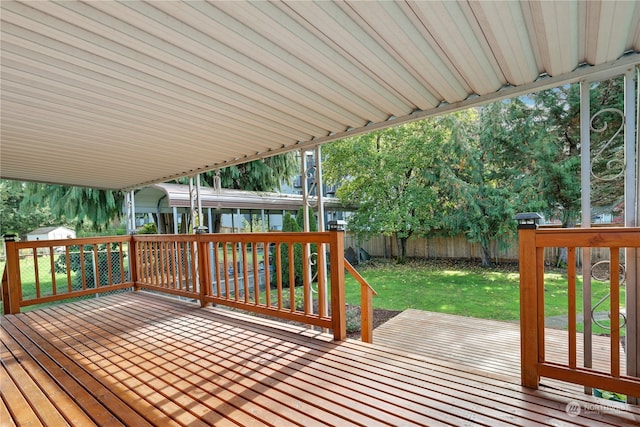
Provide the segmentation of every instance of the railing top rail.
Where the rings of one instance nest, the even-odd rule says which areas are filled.
[[[587,228],[559,229],[540,229],[536,230],[536,247],[640,247],[640,228],[626,228],[610,227],[593,229]]]
[[[83,238],[61,239],[26,241],[15,242],[15,243],[17,249],[51,247],[52,246],[75,246],[112,243],[128,242],[131,240],[131,236],[127,235],[123,235],[119,236],[91,237]]]
[[[372,293],[373,296],[377,296],[377,293],[366,280],[360,274],[353,266],[349,261],[345,259],[344,262],[346,270],[362,285],[363,285],[367,286]]]
[[[146,234],[142,235],[133,235],[132,237],[134,241],[151,241],[155,242],[160,241],[196,241],[198,235],[192,234]]]
[[[135,235],[133,240],[140,241],[197,241],[195,240],[210,242],[272,242],[277,243],[282,242],[307,243],[330,243],[332,232],[273,232],[251,233],[222,233],[190,235]]]

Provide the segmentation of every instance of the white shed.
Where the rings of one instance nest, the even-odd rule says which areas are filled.
[[[71,238],[76,238],[76,234],[75,230],[62,226],[53,226],[49,227],[42,227],[34,230],[26,234],[27,241],[44,240],[66,239]]]

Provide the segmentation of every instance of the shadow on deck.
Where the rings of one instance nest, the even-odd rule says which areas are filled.
[[[604,408],[596,398],[553,390],[534,390],[521,387],[508,374],[487,375],[480,370],[489,369],[491,358],[466,357],[477,364],[468,366],[454,357],[455,346],[464,347],[452,330],[449,335],[451,356],[445,361],[387,348],[378,335],[381,345],[355,341],[333,342],[331,335],[216,308],[201,308],[195,304],[142,292],[131,292],[81,301],[3,317],[0,330],[2,342],[2,379],[0,417],[3,425],[98,425],[157,426],[294,425],[365,425],[492,425],[640,425],[640,409],[611,401]],[[569,403],[585,408],[579,415],[566,412]]]

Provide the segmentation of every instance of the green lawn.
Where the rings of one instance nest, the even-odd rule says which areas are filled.
[[[503,320],[519,320],[519,274],[514,267],[487,270],[467,265],[460,265],[445,261],[439,262],[419,262],[402,265],[391,263],[375,263],[371,266],[359,266],[358,270],[379,295],[373,299],[374,307],[395,310],[403,310],[410,308],[474,317]],[[567,314],[567,288],[566,275],[561,272],[554,272],[545,274],[545,313],[548,316]],[[360,297],[359,284],[347,273],[346,284],[346,298],[348,303],[359,305]],[[593,290],[595,302],[607,292],[605,286],[594,282]],[[580,289],[576,300],[581,301],[582,294]],[[577,287],[581,288],[580,280]]]
[[[368,265],[358,265],[358,270],[379,295],[373,299],[374,307],[392,310],[403,310],[410,308],[475,317],[502,320],[517,320],[519,316],[519,274],[513,266],[493,269],[482,269],[466,263],[457,263],[450,261],[413,262],[405,265],[399,265],[392,262],[377,261]],[[545,274],[545,313],[548,316],[567,314],[567,295],[566,274],[560,271]],[[51,270],[48,258],[44,257],[39,260],[39,270],[42,275],[40,286],[43,294],[51,294]],[[360,285],[347,273],[346,278],[346,299],[349,304],[360,305]],[[29,297],[35,294],[35,280],[32,267],[23,272],[24,296]],[[606,286],[598,282],[593,282],[594,303],[607,292]],[[59,285],[66,286],[66,275],[55,275]],[[582,297],[579,282],[578,287],[578,308]],[[620,298],[624,302],[624,287]]]

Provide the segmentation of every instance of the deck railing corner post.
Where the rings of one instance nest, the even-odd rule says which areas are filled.
[[[19,252],[17,247],[16,236],[11,234],[4,235],[6,261],[2,279],[2,285],[3,307],[4,314],[16,314],[20,312],[20,303],[22,291],[20,277],[20,265]]]
[[[331,309],[332,327],[335,341],[343,341],[346,337],[346,305],[344,284],[345,282],[344,272],[345,268],[344,255],[344,230],[337,228],[332,229],[330,226],[330,266],[331,288]]]
[[[521,384],[526,387],[538,388],[540,377],[538,367],[539,338],[538,323],[538,293],[537,279],[538,275],[536,239],[537,222],[541,217],[536,213],[524,213],[516,215],[518,222],[519,248],[520,297],[521,365]]]
[[[208,298],[212,293],[211,290],[212,282],[211,265],[208,247],[209,243],[208,241],[204,239],[206,226],[204,229],[197,230],[195,237],[196,237],[197,247],[198,276],[199,290],[200,306],[205,307],[209,305]]]
[[[131,233],[129,236],[129,259],[130,279],[133,284],[134,291],[138,291],[140,288],[138,284],[138,262],[139,258],[136,237],[136,233]]]

